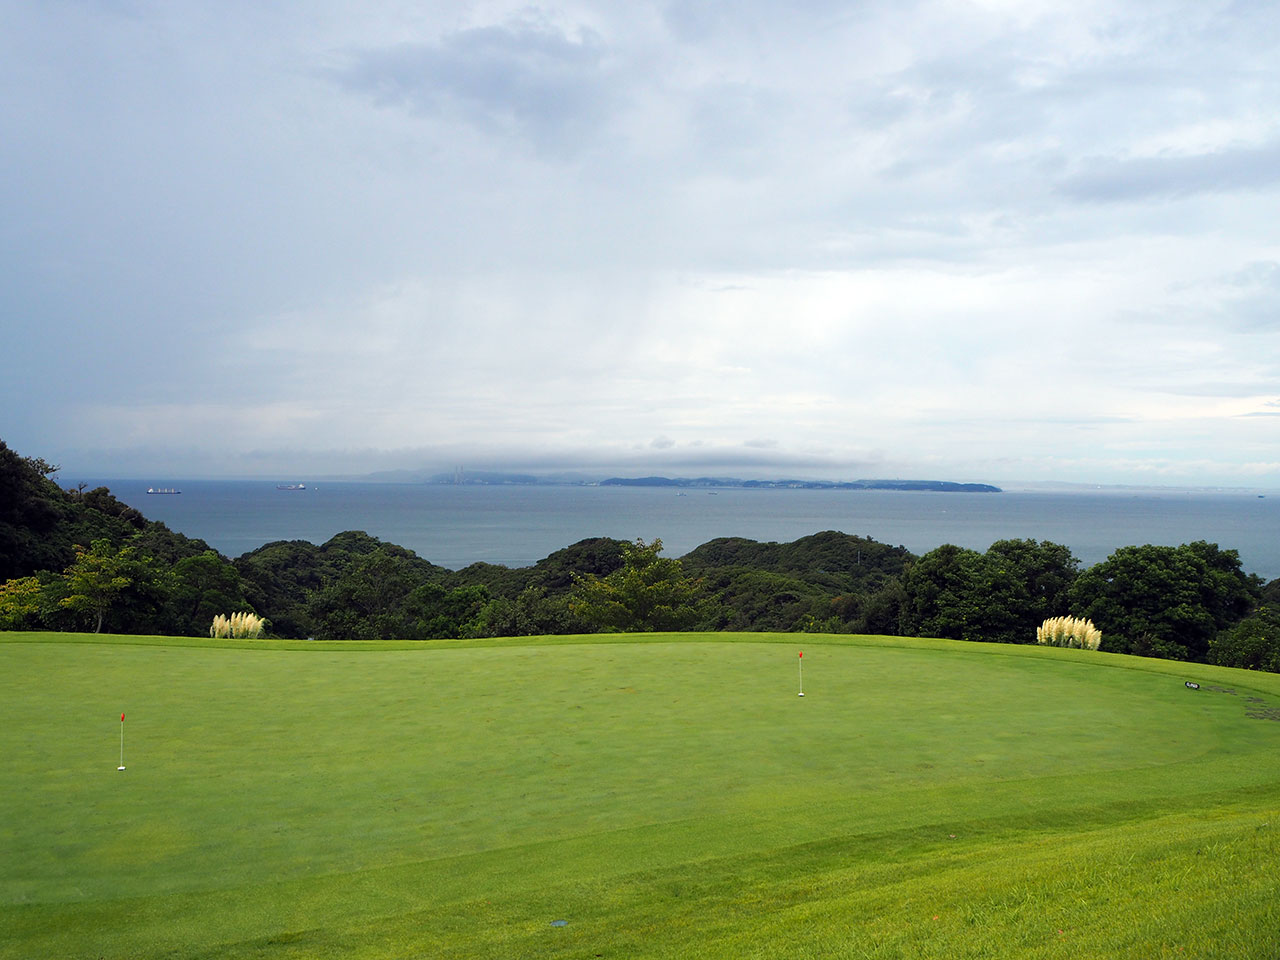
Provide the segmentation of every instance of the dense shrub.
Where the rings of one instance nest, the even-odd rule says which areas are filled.
[[[1106,636],[1107,651],[1185,660],[1205,660],[1211,640],[1223,629],[1241,620],[1256,603],[1257,585],[1242,572],[1238,554],[1201,540],[1176,547],[1153,545],[1123,547],[1079,576],[1072,587],[1070,607],[1097,624]]]
[[[1219,633],[1210,645],[1209,656],[1210,662],[1225,666],[1260,670],[1280,673],[1280,607],[1263,607],[1236,625]]]

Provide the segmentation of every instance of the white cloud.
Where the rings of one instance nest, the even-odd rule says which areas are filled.
[[[8,29],[0,41],[0,210],[0,307],[10,348],[0,358],[5,439],[21,450],[71,463],[85,450],[216,465],[218,448],[261,452],[236,469],[344,450],[379,464],[412,460],[709,465],[839,474],[876,465],[887,472],[1108,481],[1136,475],[1219,482],[1239,472],[1265,478],[1280,357],[1274,205],[1280,187],[1278,31],[1265,5],[964,2],[759,4],[351,4],[333,0],[304,18],[272,6],[3,4]]]
[[[537,17],[525,17],[508,23],[474,27],[453,32],[433,43],[406,43],[357,51],[336,75],[347,88],[369,95],[378,104],[407,107],[411,112],[452,117],[498,136],[524,136],[545,147],[556,149],[602,120],[611,108],[604,44],[595,32],[580,28],[568,34]]]
[[[1253,191],[1280,183],[1280,141],[1259,146],[1227,148],[1216,152],[1184,155],[1170,154],[1088,162],[1082,171],[1065,178],[1061,188],[1071,198],[1103,202],[1130,201],[1152,197],[1183,196],[1204,192]]]

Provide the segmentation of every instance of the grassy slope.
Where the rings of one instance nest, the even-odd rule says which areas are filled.
[[[1181,956],[1274,957],[1280,938],[1276,861],[1280,802],[1280,676],[1069,651],[879,638],[712,636],[578,640],[344,646],[11,635],[0,646],[0,748],[8,773],[0,808],[0,956],[207,957],[599,956]],[[120,710],[128,712],[125,773],[116,772]],[[795,697],[795,648],[805,648],[805,699]]]

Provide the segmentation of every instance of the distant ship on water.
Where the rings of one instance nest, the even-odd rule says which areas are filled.
[[[306,485],[302,483],[296,484],[279,484],[275,489],[285,491],[300,491],[306,489]]]
[[[150,495],[172,495],[181,494],[181,490],[173,488],[158,488],[150,487],[146,492]]]

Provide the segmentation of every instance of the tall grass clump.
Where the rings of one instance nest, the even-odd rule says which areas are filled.
[[[1037,643],[1043,645],[1098,650],[1102,639],[1101,631],[1089,620],[1066,616],[1046,619],[1036,632]]]
[[[220,614],[215,617],[210,628],[210,636],[214,638],[257,639],[261,637],[266,627],[265,619],[249,612],[234,612],[229,617]]]

